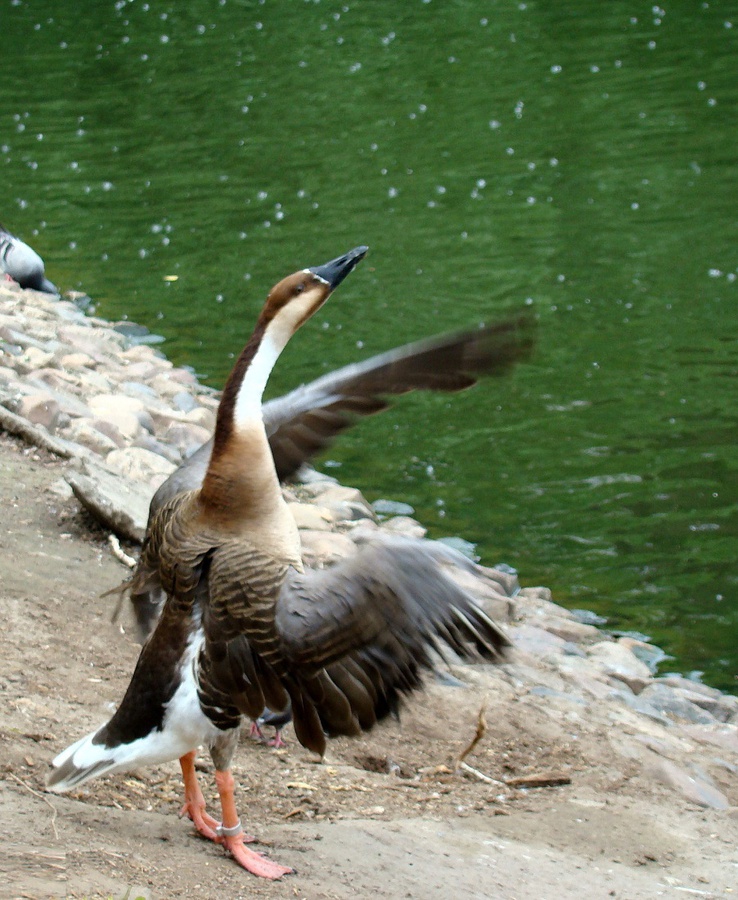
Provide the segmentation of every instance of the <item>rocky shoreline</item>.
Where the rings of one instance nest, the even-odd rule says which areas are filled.
[[[132,335],[128,323],[112,324],[85,313],[79,304],[4,284],[0,285],[0,429],[66,459],[64,492],[73,495],[111,532],[134,545],[143,538],[149,501],[155,489],[183,459],[211,436],[218,402],[218,392],[200,384],[191,370],[176,367],[151,345]],[[616,751],[643,776],[669,787],[691,805],[734,812],[738,804],[738,698],[678,675],[659,675],[656,668],[664,656],[657,647],[633,639],[609,635],[586,616],[555,605],[547,588],[521,588],[514,572],[487,568],[479,580],[468,574],[468,585],[510,634],[517,649],[514,660],[500,671],[508,692],[550,715],[575,723],[597,716],[618,731],[611,742]],[[391,503],[370,505],[359,492],[317,472],[284,490],[300,529],[305,559],[310,565],[325,566],[355,551],[354,535],[363,529],[379,529],[422,537],[426,529]]]

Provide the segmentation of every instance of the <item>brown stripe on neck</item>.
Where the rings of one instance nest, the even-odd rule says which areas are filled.
[[[254,358],[262,342],[267,325],[271,318],[262,315],[259,319],[253,333],[238,358],[229,376],[223,391],[217,415],[211,462],[218,459],[225,452],[233,431],[234,419],[234,412],[238,393],[246,373]]]

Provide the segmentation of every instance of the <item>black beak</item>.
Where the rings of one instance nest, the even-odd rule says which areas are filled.
[[[368,246],[360,246],[335,259],[323,265],[309,268],[308,270],[320,279],[330,285],[331,289],[335,289],[365,256],[368,251]]]

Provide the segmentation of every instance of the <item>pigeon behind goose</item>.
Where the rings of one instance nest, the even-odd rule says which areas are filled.
[[[23,288],[28,288],[59,296],[59,290],[52,282],[45,277],[45,269],[43,260],[30,246],[12,234],[0,224],[0,268],[8,278],[16,282]]]

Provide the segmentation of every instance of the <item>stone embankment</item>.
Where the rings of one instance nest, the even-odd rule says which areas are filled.
[[[71,300],[59,301],[9,285],[0,285],[0,428],[68,459],[67,488],[112,531],[134,543],[142,541],[150,495],[172,470],[212,434],[218,401],[217,392],[200,384],[190,370],[176,367],[152,346],[133,337],[128,323],[111,324],[86,314]],[[657,647],[634,639],[609,635],[595,617],[556,606],[546,588],[520,588],[513,569],[480,569],[480,576],[459,575],[509,632],[517,648],[513,661],[502,669],[508,691],[541,713],[584,729],[588,720],[607,725],[609,746],[627,767],[676,791],[690,803],[719,810],[735,809],[738,804],[738,699],[680,675],[656,673],[665,656]],[[331,478],[316,474],[284,490],[300,529],[307,563],[326,566],[356,551],[353,536],[369,528],[423,537],[426,529],[391,503],[370,505],[357,490],[339,485]]]

